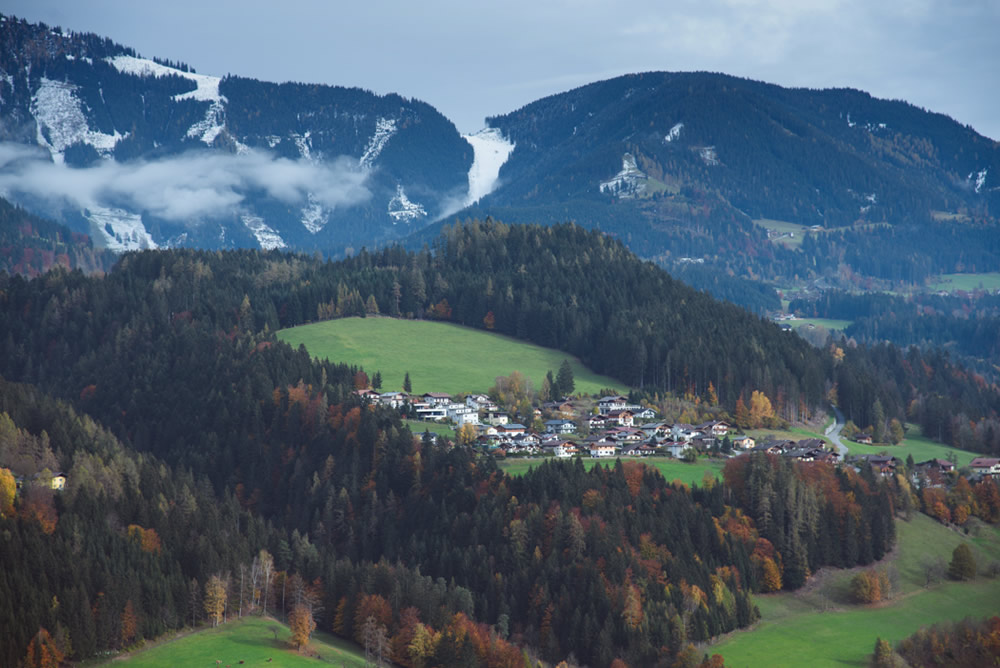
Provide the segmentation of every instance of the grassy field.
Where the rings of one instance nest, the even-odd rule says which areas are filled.
[[[927,286],[934,291],[973,291],[979,289],[992,291],[1000,288],[1000,272],[989,272],[985,273],[963,274],[943,274],[938,281]]]
[[[754,223],[770,231],[785,235],[790,234],[793,236],[782,236],[772,239],[773,242],[782,244],[789,248],[796,249],[800,247],[805,234],[809,229],[807,226],[786,221],[782,221],[770,219],[754,219]]]
[[[257,617],[245,617],[220,626],[199,631],[155,646],[126,657],[118,657],[102,665],[123,664],[133,667],[164,667],[177,666],[215,668],[220,660],[220,666],[311,666],[326,664],[356,668],[365,667],[363,650],[352,644],[324,633],[314,633],[307,652],[299,653],[287,646],[291,633],[287,626],[275,620]]]
[[[923,436],[918,426],[909,425],[907,433],[902,443],[896,446],[886,445],[866,445],[857,443],[845,438],[841,439],[851,454],[879,454],[884,452],[905,461],[908,455],[912,455],[916,463],[934,458],[948,459],[948,453],[954,453],[957,458],[959,467],[968,465],[977,454],[956,449],[933,441]]]
[[[306,325],[277,332],[278,338],[296,347],[302,343],[314,357],[363,366],[370,376],[377,370],[382,373],[383,389],[402,390],[404,375],[409,371],[413,392],[420,393],[433,391],[452,393],[484,392],[494,385],[496,377],[518,370],[533,380],[535,389],[539,389],[548,369],[555,374],[564,359],[568,359],[573,367],[576,392],[594,394],[605,388],[624,390],[624,385],[609,377],[594,374],[569,354],[525,343],[508,337],[446,323],[385,318],[345,318]]]
[[[887,603],[870,606],[856,606],[845,602],[844,595],[854,571],[823,571],[800,592],[761,596],[756,598],[763,620],[751,631],[737,632],[705,649],[709,654],[720,653],[728,666],[865,666],[879,636],[895,643],[920,628],[944,620],[958,620],[967,616],[982,617],[1000,612],[1000,580],[981,577],[972,583],[947,582],[924,589],[924,562],[941,557],[947,563],[959,542],[970,541],[981,569],[1000,558],[1000,529],[986,527],[978,538],[972,540],[919,513],[911,522],[897,522],[898,548],[884,563],[893,563],[899,574],[900,594]]]
[[[454,438],[455,434],[455,430],[451,427],[445,424],[427,421],[414,420],[404,419],[403,422],[408,425],[411,431],[414,435],[418,435],[422,434],[426,431],[444,436],[450,438]]]
[[[849,320],[825,319],[821,318],[798,318],[789,322],[793,328],[797,330],[808,325],[821,326],[829,330],[833,330],[842,331],[851,325],[853,321]]]
[[[637,459],[660,471],[666,480],[672,482],[678,479],[688,485],[695,484],[700,484],[706,472],[716,477],[720,476],[725,461],[701,458],[696,463],[687,463],[680,460],[661,457]],[[518,476],[539,465],[546,460],[535,458],[514,458],[500,463],[501,469],[513,476]],[[606,466],[614,466],[614,459],[597,459],[586,457],[582,459],[585,467],[589,470],[599,461]],[[636,460],[636,458],[622,457],[622,461]],[[570,464],[571,460],[552,460],[559,461]]]

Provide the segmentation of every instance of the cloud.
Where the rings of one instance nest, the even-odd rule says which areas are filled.
[[[322,163],[276,157],[269,153],[254,150],[238,155],[206,150],[193,151],[152,161],[122,163],[106,160],[86,168],[74,168],[50,162],[45,151],[17,144],[0,143],[0,192],[15,198],[19,195],[51,203],[56,209],[67,205],[79,209],[112,206],[146,213],[170,221],[193,225],[208,219],[229,216],[241,210],[248,196],[255,193],[263,193],[288,205],[306,205],[309,193],[319,203],[331,209],[354,206],[368,200],[372,196],[366,185],[367,174],[358,167],[356,160],[345,157]]]

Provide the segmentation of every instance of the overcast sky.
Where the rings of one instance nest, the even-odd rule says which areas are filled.
[[[900,99],[948,115],[990,137],[1000,140],[1000,0],[634,0],[628,3],[603,0],[493,0],[487,3],[434,0],[314,0],[169,0],[0,0],[0,12],[77,31],[95,32],[137,49],[142,55],[185,61],[203,74],[237,74],[273,81],[290,80],[362,87],[381,93],[395,92],[431,103],[466,133],[482,128],[486,116],[508,112],[536,99],[597,80],[637,71],[717,71],[794,87],[855,87],[884,98]]]

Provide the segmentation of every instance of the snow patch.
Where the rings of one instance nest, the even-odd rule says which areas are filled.
[[[867,195],[865,195],[865,199],[874,205],[877,201],[877,197],[875,193],[871,193]]]
[[[207,145],[211,145],[224,128],[224,105],[227,100],[219,91],[220,77],[197,74],[162,65],[150,60],[131,56],[119,55],[105,60],[121,73],[144,77],[178,76],[195,82],[197,86],[194,90],[172,96],[174,101],[191,100],[211,103],[203,119],[190,127],[185,136],[197,138]]]
[[[644,193],[648,182],[648,176],[638,168],[635,158],[629,153],[625,153],[623,157],[623,165],[621,170],[611,179],[600,184],[600,192],[609,194],[625,199],[633,198]]]
[[[123,136],[116,131],[111,135],[90,129],[79,99],[75,96],[76,85],[42,78],[39,88],[32,97],[30,110],[36,121],[38,144],[48,149],[54,162],[58,164],[64,163],[64,153],[66,148],[78,142],[88,144],[104,157],[109,157],[115,145]]]
[[[684,125],[683,123],[677,123],[672,127],[664,138],[664,142],[669,143],[679,138],[682,129]]]
[[[322,205],[316,201],[313,195],[309,192],[307,206],[302,208],[302,212],[301,221],[304,227],[312,234],[318,233],[328,222],[328,214]]]
[[[401,184],[397,186],[396,195],[390,200],[387,209],[389,214],[394,220],[394,224],[401,222],[408,223],[427,215],[424,207],[418,203],[410,201],[407,197]]]
[[[93,206],[84,211],[84,216],[98,232],[103,240],[106,247],[115,252],[124,252],[134,250],[154,249],[158,247],[142,223],[141,215],[129,212],[124,209]]]
[[[698,149],[700,157],[704,161],[706,165],[713,166],[720,165],[715,146],[708,146],[706,147],[702,147]]]
[[[971,171],[967,178],[971,182],[975,176],[974,191],[976,194],[980,193],[985,183],[988,172],[988,168],[984,168],[977,173]]]
[[[267,225],[261,217],[253,214],[242,214],[241,219],[244,224],[254,235],[261,247],[266,250],[271,250],[279,248],[285,248],[287,245],[276,231]]]
[[[292,138],[296,145],[302,158],[310,162],[316,163],[311,151],[311,131],[307,131],[304,135],[293,134]]]
[[[361,166],[366,169],[371,169],[375,161],[393,135],[397,132],[397,123],[395,119],[386,119],[381,117],[377,119],[375,133],[367,146],[360,159]]]
[[[469,189],[465,204],[466,207],[474,204],[490,193],[496,188],[499,178],[499,172],[502,166],[508,159],[514,148],[515,144],[504,138],[500,130],[493,128],[486,128],[476,133],[462,136],[473,147],[474,155],[473,162],[468,175]]]

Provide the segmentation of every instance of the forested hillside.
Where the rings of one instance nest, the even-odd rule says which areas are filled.
[[[882,375],[906,376],[907,363],[931,369],[950,387],[972,392],[935,359],[855,348],[838,357],[813,349],[770,324],[683,287],[612,240],[571,226],[544,228],[481,223],[451,230],[430,254],[393,249],[336,263],[278,253],[163,251],[128,254],[103,278],[58,269],[34,280],[0,277],[2,372],[10,381],[33,383],[36,389],[5,384],[0,410],[9,417],[0,440],[0,465],[26,480],[0,518],[7,600],[27,600],[24,614],[4,616],[4,665],[20,660],[41,625],[76,659],[113,649],[205,616],[206,586],[229,582],[229,615],[263,610],[285,612],[304,600],[320,626],[360,641],[368,615],[387,629],[395,660],[405,665],[522,665],[519,646],[552,662],[571,656],[588,665],[655,665],[700,659],[691,644],[754,621],[749,592],[799,587],[808,573],[824,564],[848,566],[877,559],[892,545],[895,484],[815,465],[797,466],[764,458],[726,472],[727,483],[688,491],[637,463],[605,467],[545,466],[517,480],[505,476],[489,458],[416,440],[395,414],[363,406],[353,393],[358,369],[318,361],[273,339],[274,329],[325,316],[364,314],[367,309],[471,322],[493,312],[494,329],[549,339],[564,350],[596,336],[619,360],[677,329],[703,341],[706,351],[678,339],[688,370],[639,371],[647,384],[682,393],[718,368],[713,357],[729,355],[733,369],[726,401],[738,401],[740,388],[770,378],[777,396],[798,369],[815,369],[818,396],[835,381],[842,406],[860,417],[879,396],[890,415],[896,408]],[[244,591],[251,574],[268,580],[267,599]],[[43,485],[57,468],[67,476],[67,491],[54,493]],[[754,349],[762,362],[737,375],[738,355]],[[982,410],[993,410],[992,388],[978,388]],[[782,499],[812,498],[800,508]]]
[[[79,269],[86,273],[109,270],[118,257],[109,251],[94,247],[90,237],[73,232],[64,226],[33,215],[0,197],[0,271],[34,277],[46,272],[56,264],[71,269]]]

